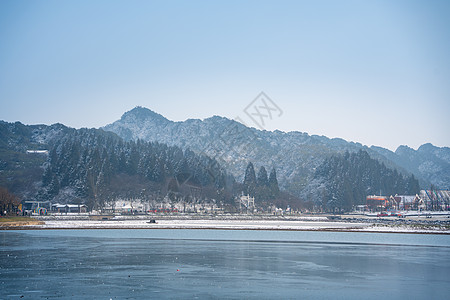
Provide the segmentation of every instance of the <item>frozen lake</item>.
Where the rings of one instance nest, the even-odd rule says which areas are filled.
[[[450,235],[340,232],[265,231],[231,230],[171,230],[93,229],[89,230],[48,230],[6,231],[0,232],[0,299],[53,299],[57,298],[86,299],[214,298],[246,298],[271,299],[275,298],[390,299],[408,298],[419,299],[443,299],[449,297],[450,276]]]

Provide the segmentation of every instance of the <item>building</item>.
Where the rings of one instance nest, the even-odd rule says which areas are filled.
[[[34,214],[41,215],[45,215],[50,211],[51,205],[49,201],[41,201],[26,200],[22,201],[22,210],[24,215],[30,215]]]
[[[366,198],[366,202],[367,208],[371,211],[380,211],[385,210],[388,206],[389,201],[388,197],[384,196],[377,196],[373,195],[371,196],[367,196]]]
[[[422,206],[423,202],[421,199],[418,195],[396,195],[392,198],[394,198],[398,206],[399,211],[400,210],[416,210]]]
[[[104,208],[103,207],[104,212],[113,213],[127,214],[144,213],[150,210],[151,209],[150,205],[148,201],[144,201],[140,199],[129,200],[125,199],[117,199],[107,203]]]
[[[448,190],[421,190],[419,195],[421,199],[422,199],[427,210],[450,210],[450,191]]]
[[[52,212],[63,213],[86,213],[87,211],[87,206],[83,204],[53,204],[51,207]]]
[[[354,211],[356,212],[363,213],[367,211],[368,210],[367,205],[358,205],[354,207]]]
[[[253,213],[255,210],[255,206],[254,197],[250,197],[249,195],[244,195],[242,194],[238,199],[239,207],[239,211],[242,212],[244,211],[248,213],[249,212]]]

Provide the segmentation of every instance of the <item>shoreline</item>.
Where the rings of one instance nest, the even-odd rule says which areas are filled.
[[[249,231],[287,231],[310,232],[342,232],[365,233],[378,233],[401,234],[416,234],[439,235],[450,235],[450,231],[440,231],[436,230],[422,231],[385,231],[350,229],[330,229],[326,228],[320,229],[288,229],[264,228],[260,229],[250,228],[222,228],[212,227],[184,228],[182,227],[166,228],[132,227],[134,228],[126,227],[98,227],[76,228],[59,227],[49,228],[40,228],[32,227],[18,226],[16,227],[0,228],[0,232],[3,231],[12,231],[35,230],[82,230],[150,230],[218,230],[222,230]]]
[[[137,229],[139,230],[148,229],[207,230],[239,230],[284,231],[310,231],[345,232],[388,233],[419,234],[429,234],[450,235],[450,225],[447,223],[399,223],[394,221],[380,223],[368,221],[363,222],[347,220],[332,221],[321,218],[313,220],[307,218],[294,220],[276,219],[223,219],[219,220],[209,219],[192,219],[188,218],[178,219],[173,219],[169,218],[156,220],[155,223],[150,223],[150,217],[136,219],[122,218],[107,220],[66,219],[40,220],[36,220],[28,223],[20,222],[0,225],[0,230],[67,230],[74,229],[78,230],[89,229]]]

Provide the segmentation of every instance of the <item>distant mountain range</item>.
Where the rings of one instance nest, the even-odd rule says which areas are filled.
[[[445,189],[450,187],[450,147],[437,147],[430,144],[422,145],[417,151],[406,146],[400,146],[395,152],[379,147],[368,147],[359,143],[349,142],[337,138],[331,139],[324,136],[311,135],[299,132],[263,131],[248,127],[238,122],[223,117],[215,116],[203,120],[191,119],[181,122],[171,121],[161,115],[143,107],[137,107],[125,113],[121,119],[102,128],[107,131],[112,131],[126,140],[136,140],[153,141],[178,146],[184,149],[189,148],[195,152],[202,153],[214,158],[240,181],[243,177],[243,171],[250,160],[256,167],[263,166],[277,168],[280,185],[285,189],[299,196],[303,196],[314,175],[316,168],[328,158],[333,155],[364,150],[373,158],[406,175],[413,174],[424,188],[433,184],[435,187]]]
[[[191,119],[183,122],[174,122],[146,108],[136,107],[122,116],[118,121],[99,129],[73,129],[60,124],[48,125],[25,125],[19,122],[11,123],[0,121],[0,185],[25,199],[38,199],[64,202],[76,199],[93,207],[112,197],[108,193],[112,193],[117,197],[121,195],[141,195],[144,186],[153,187],[144,190],[163,196],[173,180],[181,183],[185,182],[201,188],[215,199],[220,191],[220,201],[230,202],[233,197],[241,193],[241,186],[246,168],[251,161],[257,171],[260,167],[275,168],[280,188],[295,197],[291,198],[286,194],[275,201],[289,201],[283,204],[299,204],[298,199],[321,205],[329,210],[339,206],[348,210],[353,205],[363,203],[367,193],[418,193],[419,187],[448,189],[450,181],[450,149],[446,147],[439,148],[429,144],[422,145],[417,151],[403,145],[394,152],[380,147],[369,147],[356,143],[298,132],[263,131],[248,127],[236,121],[216,116],[202,120]],[[96,195],[104,194],[96,200]],[[178,190],[185,196],[184,190]]]

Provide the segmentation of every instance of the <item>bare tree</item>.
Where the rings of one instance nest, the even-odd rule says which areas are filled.
[[[17,214],[19,205],[20,205],[20,199],[16,196],[8,191],[5,187],[0,187],[0,215],[13,215]]]

